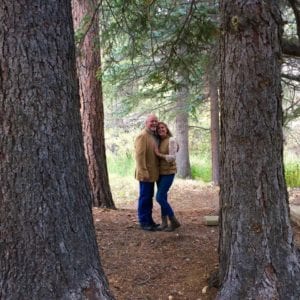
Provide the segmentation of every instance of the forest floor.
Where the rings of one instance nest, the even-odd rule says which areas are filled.
[[[218,188],[190,180],[176,180],[169,194],[169,200],[182,226],[173,232],[145,232],[139,228],[136,216],[137,201],[133,199],[115,200],[118,210],[111,210],[94,208],[94,217],[102,264],[105,273],[109,281],[110,288],[117,300],[200,300],[214,299],[217,291],[215,288],[208,288],[207,278],[218,268],[218,226],[206,226],[202,217],[208,215],[216,215],[218,211]],[[300,204],[300,189],[293,189],[289,191],[290,197],[290,202]],[[153,213],[155,221],[159,223],[160,215],[159,206],[155,201]],[[300,246],[300,228],[293,223],[296,243]]]

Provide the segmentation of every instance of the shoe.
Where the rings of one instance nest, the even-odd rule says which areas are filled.
[[[154,223],[150,225],[155,228],[159,228],[160,226],[160,224]]]
[[[160,226],[157,228],[158,229],[156,230],[163,231],[168,227],[168,218],[169,217],[165,216],[160,217],[162,218],[162,222]]]
[[[140,228],[145,231],[155,231],[156,230],[154,226],[150,225],[141,225]]]
[[[151,223],[152,228],[153,226],[153,231],[161,231],[160,224],[154,223],[155,222]]]
[[[169,217],[170,222],[171,222],[170,226],[169,226],[165,229],[163,230],[169,232],[173,231],[177,228],[181,226],[180,222],[179,222],[175,216],[171,216],[173,217]]]

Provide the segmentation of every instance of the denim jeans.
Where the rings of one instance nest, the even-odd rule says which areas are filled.
[[[163,216],[167,216],[171,217],[174,216],[174,212],[172,208],[168,202],[168,192],[173,182],[175,175],[176,174],[172,174],[168,175],[160,175],[158,180],[157,183],[157,190],[156,199],[160,205],[161,207],[161,215]]]
[[[154,187],[154,182],[146,182],[140,181],[139,184],[139,188],[138,209],[138,219],[141,226],[146,226],[153,225],[154,223],[152,216],[153,203]]]

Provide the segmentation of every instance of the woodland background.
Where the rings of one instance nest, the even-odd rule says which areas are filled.
[[[136,0],[116,1],[77,0],[49,1],[15,1],[3,0],[0,6],[0,104],[1,110],[0,173],[1,190],[0,199],[0,299],[113,299],[119,288],[124,299],[152,299],[157,279],[168,286],[170,273],[177,284],[182,277],[189,277],[186,291],[176,288],[166,295],[182,299],[196,298],[207,279],[212,290],[210,296],[220,299],[300,299],[300,259],[297,233],[290,221],[288,191],[293,192],[299,187],[299,105],[300,9],[298,0],[269,1],[202,1],[194,0],[140,1]],[[117,204],[111,187],[115,183],[123,183],[117,191],[122,199],[136,199],[136,193],[128,188],[133,182],[133,138],[143,126],[145,115],[154,112],[170,125],[181,147],[177,155],[178,179],[189,187],[179,188],[173,198],[175,207],[186,225],[173,235],[160,235],[153,238],[140,231],[136,225],[134,202]],[[138,292],[129,292],[125,279],[114,277],[114,270],[121,271],[130,262],[137,262],[136,277],[132,280],[138,284]],[[210,231],[201,221],[204,214],[219,214],[219,231]],[[174,261],[183,268],[190,259],[196,267],[193,278],[189,267],[181,274]],[[159,250],[164,250],[161,263],[153,264]],[[131,256],[115,256],[120,248]],[[144,250],[151,248],[151,257],[144,257]],[[189,256],[182,256],[183,249],[189,249]],[[136,254],[142,255],[138,259],[126,260]],[[150,289],[139,288],[150,281]],[[197,184],[210,182],[204,189]],[[131,248],[122,248],[129,240]],[[114,279],[125,281],[122,287]],[[179,250],[174,258],[171,251]]]

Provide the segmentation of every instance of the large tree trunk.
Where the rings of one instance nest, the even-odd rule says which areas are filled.
[[[106,160],[104,132],[104,117],[102,87],[101,82],[97,78],[97,72],[101,67],[100,55],[99,24],[98,11],[96,10],[97,0],[72,0],[73,16],[74,28],[83,32],[87,31],[79,45],[77,60],[77,72],[79,79],[81,110],[81,115],[85,150],[85,154],[88,166],[89,178],[93,195],[93,205],[99,207],[115,208],[110,188]]]
[[[72,24],[70,1],[18,1],[2,0],[0,7],[0,105],[1,109],[0,126],[0,180],[1,184],[0,205],[0,299],[112,299],[108,289],[108,285],[100,263],[92,216],[92,200],[89,192],[87,170],[84,154],[80,120],[79,103],[75,65],[75,49],[73,40],[74,34]]]
[[[300,267],[298,254],[294,244],[289,215],[288,198],[283,169],[283,149],[280,74],[280,50],[281,20],[276,1],[253,1],[223,0],[221,4],[222,15],[221,78],[221,159],[220,198],[220,239],[219,243],[220,259],[220,277],[222,285],[217,299],[300,299]]]

